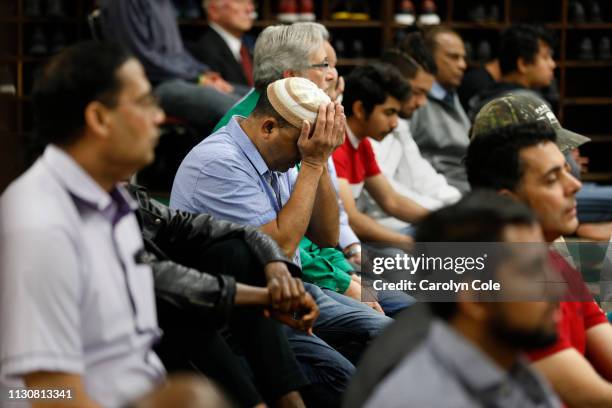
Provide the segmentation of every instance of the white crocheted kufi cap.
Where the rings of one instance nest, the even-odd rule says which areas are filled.
[[[330,98],[327,94],[308,79],[299,77],[291,77],[275,81],[267,86],[267,96],[272,106],[284,119],[297,128],[301,128],[304,120],[308,121],[312,126],[315,123],[319,107],[323,103],[327,104],[331,102]]]

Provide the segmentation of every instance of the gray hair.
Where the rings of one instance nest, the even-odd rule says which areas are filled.
[[[300,72],[307,70],[309,63],[309,57],[321,47],[329,38],[329,33],[325,27],[319,23],[305,22],[300,22],[289,25],[276,25],[267,27],[258,37],[254,51],[254,64],[253,76],[256,89],[262,90],[271,83],[282,78],[284,71],[291,70]]]

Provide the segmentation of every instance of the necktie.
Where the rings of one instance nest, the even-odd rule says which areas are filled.
[[[279,210],[282,209],[282,201],[279,187],[278,176],[275,172],[269,171],[266,178],[268,182],[274,193]]]
[[[253,86],[253,70],[251,58],[247,48],[243,43],[241,46],[240,51],[241,63],[243,70],[245,76],[247,80],[249,86]]]

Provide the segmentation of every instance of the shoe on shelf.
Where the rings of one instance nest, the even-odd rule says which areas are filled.
[[[292,23],[298,21],[298,11],[297,0],[281,0],[279,6],[279,10],[277,18],[280,22],[287,23]]]
[[[42,15],[41,0],[26,0],[24,6],[24,15],[28,17],[39,17]]]
[[[348,0],[336,0],[332,3],[331,12],[331,18],[334,20],[351,20],[351,15],[349,5],[350,7]]]
[[[476,57],[479,62],[484,63],[490,60],[491,56],[491,47],[490,43],[486,40],[481,40],[478,45],[476,53],[477,53]]]
[[[582,3],[578,1],[572,1],[569,5],[569,18],[571,22],[580,24],[585,23],[586,19],[586,15],[584,7]]]
[[[47,55],[49,51],[46,42],[46,38],[44,33],[41,27],[37,27],[34,31],[30,39],[30,45],[28,49],[28,55],[39,56]]]
[[[470,62],[474,60],[474,50],[471,42],[466,40],[464,40],[464,44],[465,54],[466,61]]]
[[[399,24],[406,25],[413,25],[416,19],[415,16],[415,9],[413,4],[411,0],[399,0],[397,11],[394,17],[395,22]]]
[[[594,59],[594,55],[593,44],[591,39],[587,37],[584,37],[580,43],[578,58],[582,60],[592,60]]]
[[[203,12],[202,14],[202,9],[200,5],[197,1],[193,0],[188,0],[182,9],[181,16],[186,19],[191,19],[193,20],[202,18]]]
[[[349,9],[350,11],[350,19],[357,21],[366,21],[370,20],[370,16],[369,7],[367,0],[353,0],[349,3],[350,5]]]
[[[0,94],[16,95],[16,89],[15,82],[8,66],[3,64],[0,68]]]
[[[432,0],[423,0],[421,7],[421,13],[418,20],[421,25],[438,25],[441,21],[439,16],[437,13],[437,8],[435,2]]]
[[[352,47],[352,57],[357,59],[364,58],[364,46],[361,40],[357,39],[356,38],[353,42]]]
[[[469,11],[469,19],[474,22],[478,22],[480,23],[484,22],[487,18],[484,4],[477,4],[474,8]]]
[[[64,7],[63,0],[46,0],[46,16],[49,17],[61,18],[66,17],[66,13]]]
[[[589,5],[589,22],[592,23],[600,23],[603,21],[601,11],[601,9],[598,1],[592,0]]]
[[[298,21],[304,21],[311,22],[316,20],[316,15],[314,11],[314,2],[311,0],[299,0],[299,6]]]
[[[338,60],[339,59],[348,57],[347,56],[346,47],[344,41],[340,38],[338,38],[334,40],[334,48],[336,52]]]
[[[608,60],[612,59],[611,41],[610,37],[606,36],[604,36],[600,38],[598,45],[598,58],[601,60]]]
[[[53,36],[51,41],[51,45],[49,50],[51,54],[56,54],[63,50],[66,46],[67,43],[66,38],[64,34],[61,29],[58,29]]]
[[[495,23],[500,21],[500,9],[499,5],[495,4],[490,6],[488,17],[487,15],[487,20]]]

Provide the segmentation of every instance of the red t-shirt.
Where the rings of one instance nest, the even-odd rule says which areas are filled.
[[[343,144],[334,151],[333,158],[338,178],[345,178],[350,183],[354,198],[357,198],[361,192],[365,179],[369,177],[379,175],[381,171],[378,166],[370,141],[366,138],[360,142],[356,149],[351,142],[350,137],[347,135]]]
[[[577,299],[581,301],[560,301],[561,318],[558,325],[558,338],[556,343],[546,348],[528,352],[530,360],[535,361],[571,347],[575,348],[578,352],[584,355],[586,348],[586,331],[594,326],[608,321],[605,314],[593,299],[579,272],[575,269],[557,252],[551,250],[550,257],[553,267],[558,271],[568,284],[569,290],[569,299]]]

